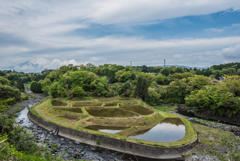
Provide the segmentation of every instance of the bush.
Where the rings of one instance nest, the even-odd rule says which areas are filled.
[[[72,91],[74,95],[75,96],[79,97],[87,95],[86,94],[85,92],[81,87],[77,86],[73,88]]]
[[[4,85],[0,84],[0,98],[2,98],[4,100],[11,98],[15,98],[15,99],[8,102],[9,105],[12,105],[18,101],[21,101],[21,93],[19,89],[11,87],[12,86]]]

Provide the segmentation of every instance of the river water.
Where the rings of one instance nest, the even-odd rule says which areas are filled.
[[[55,155],[58,153],[64,154],[63,158],[68,159],[70,159],[75,156],[73,155],[80,154],[81,157],[78,159],[91,159],[97,161],[97,160],[102,161],[131,161],[129,160],[136,161],[158,161],[152,159],[144,158],[126,154],[102,148],[92,146],[74,141],[67,138],[61,137],[46,130],[31,121],[27,116],[27,114],[29,110],[28,108],[32,107],[36,102],[27,105],[23,110],[19,112],[17,119],[16,117],[16,122],[18,122],[20,126],[22,126],[29,130],[29,131],[33,133],[33,137],[37,140],[38,144],[47,145],[43,143],[49,142],[50,144],[49,145],[57,144],[59,146],[58,150],[57,150],[51,153]],[[65,154],[66,150],[69,150],[69,152]]]

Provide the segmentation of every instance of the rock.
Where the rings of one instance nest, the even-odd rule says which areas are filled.
[[[72,157],[76,159],[81,157],[81,154],[76,152],[72,154]]]
[[[96,149],[95,148],[91,148],[92,151],[96,151]]]
[[[80,143],[81,142],[76,141],[73,143],[79,145]]]

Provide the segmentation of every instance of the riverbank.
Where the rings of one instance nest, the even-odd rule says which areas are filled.
[[[240,139],[239,135],[240,127],[235,125],[225,124],[227,123],[221,123],[217,121],[212,121],[204,119],[197,118],[181,115],[183,114],[175,113],[178,111],[174,109],[175,110],[170,110],[168,112],[175,115],[187,118],[187,119],[193,123],[193,125],[197,132],[200,141],[198,145],[191,151],[185,154],[184,155],[186,161],[204,161],[212,160],[219,161],[217,160],[229,161],[227,160],[235,161],[240,160]],[[160,109],[167,110],[168,110],[168,108],[162,108]],[[173,107],[169,107],[169,109],[172,108]]]

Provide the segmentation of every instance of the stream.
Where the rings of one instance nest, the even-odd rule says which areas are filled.
[[[234,124],[223,122],[225,121],[214,120],[210,119],[200,118],[196,116],[192,113],[189,113],[185,111],[179,111],[177,112],[171,112],[172,114],[183,117],[187,119],[194,124],[195,123],[201,124],[209,127],[215,128],[219,128],[225,131],[227,131],[231,132],[237,136],[240,136],[240,126]]]

